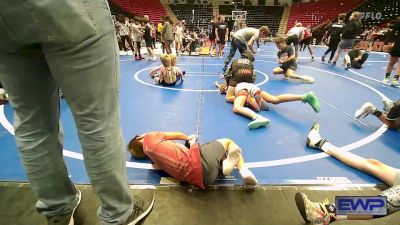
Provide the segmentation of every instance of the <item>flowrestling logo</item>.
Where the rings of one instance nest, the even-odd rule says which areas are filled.
[[[387,215],[387,209],[386,205],[387,201],[387,196],[336,196],[336,208],[337,206],[336,214],[339,215],[377,215],[382,216]]]

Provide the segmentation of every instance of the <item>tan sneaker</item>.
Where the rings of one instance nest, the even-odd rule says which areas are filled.
[[[64,215],[59,215],[50,217],[46,217],[48,225],[74,225],[74,214],[81,201],[81,193],[78,189],[77,195],[78,199],[78,203],[71,213]]]
[[[329,204],[329,203],[328,199],[325,200],[321,202],[313,202],[309,200],[306,194],[299,192],[295,194],[295,198],[296,204],[299,211],[304,220],[307,224],[320,225],[328,225],[330,222],[330,216],[325,206]]]
[[[133,197],[134,204],[132,214],[128,221],[125,225],[134,225],[136,224],[149,214],[152,209],[154,205],[155,199],[154,190],[152,189],[141,189],[139,190],[134,190]]]

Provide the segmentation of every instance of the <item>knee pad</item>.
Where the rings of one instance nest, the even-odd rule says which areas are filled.
[[[381,192],[380,196],[386,196],[387,198],[387,213],[388,215],[393,213],[396,212],[400,211],[400,185],[396,185],[398,186],[394,186],[382,192]]]

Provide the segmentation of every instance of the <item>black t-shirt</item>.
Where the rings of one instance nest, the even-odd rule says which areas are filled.
[[[216,36],[215,32],[216,24],[215,22],[210,22],[208,26],[208,33],[210,38],[215,38]]]
[[[225,76],[230,86],[234,86],[235,87],[238,83],[245,82],[250,83],[254,83],[255,81],[256,76],[254,70],[254,65],[250,60],[242,58],[240,58],[234,60],[231,65]]]
[[[361,33],[361,29],[362,25],[361,22],[351,20],[353,21],[349,21],[346,25],[343,26],[342,39],[356,39],[357,36]]]
[[[343,30],[343,26],[346,24],[342,23],[336,22],[334,23],[330,26],[330,27],[328,31],[328,35],[329,35],[331,40],[340,40],[340,36]]]
[[[388,34],[389,38],[388,36],[388,41],[393,42],[395,42],[399,43],[400,41],[400,21],[398,22],[397,22],[391,27],[392,31]]]
[[[387,119],[391,121],[395,121],[396,125],[397,125],[397,129],[400,129],[400,101],[396,103],[395,103],[393,107],[392,107],[387,115]]]
[[[145,41],[150,41],[152,40],[151,33],[151,29],[150,25],[146,25],[145,28],[144,33],[144,37]]]
[[[222,36],[222,39],[225,37],[227,29],[228,29],[228,23],[226,22],[220,22],[216,24],[216,26],[218,30],[218,35],[220,38],[220,40]]]
[[[286,46],[284,49],[280,50],[277,54],[278,58],[282,60],[282,61],[286,60],[293,55],[294,55],[293,48],[289,46]],[[295,70],[297,67],[297,65],[296,60],[290,60],[292,61],[288,61],[282,64],[282,67],[286,69],[290,68]]]
[[[356,58],[359,57],[361,54],[362,53],[361,50],[357,49],[354,49],[350,50],[348,54],[351,60],[353,61],[355,57]]]

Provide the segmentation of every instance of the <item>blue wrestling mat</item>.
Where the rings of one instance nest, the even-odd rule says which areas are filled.
[[[321,134],[335,145],[341,146],[343,151],[350,151],[364,157],[377,159],[396,168],[400,166],[400,132],[387,130],[373,115],[359,121],[354,118],[354,112],[367,101],[382,107],[382,98],[399,99],[400,89],[380,82],[384,76],[388,58],[385,54],[372,53],[362,69],[345,71],[341,65],[342,59],[338,60],[338,66],[334,67],[328,64],[322,64],[320,58],[325,48],[315,48],[316,62],[311,62],[308,52],[301,52],[297,74],[313,76],[315,84],[306,84],[294,81],[288,81],[272,74],[272,69],[277,66],[276,49],[271,43],[260,47],[255,64],[257,75],[257,84],[264,90],[275,95],[287,93],[302,94],[312,90],[321,99],[321,111],[318,115],[307,105],[299,102],[270,105],[270,111],[260,113],[272,121],[268,127],[250,131],[247,127],[249,120],[233,113],[233,105],[225,103],[225,96],[219,94],[213,83],[218,80],[224,59],[204,57],[178,57],[178,66],[188,74],[183,84],[169,88],[154,85],[148,74],[150,69],[161,63],[144,60],[139,62],[133,61],[132,56],[121,56],[121,90],[120,99],[123,131],[126,144],[135,135],[154,130],[167,131],[181,131],[187,134],[199,134],[201,143],[224,137],[231,138],[242,147],[244,157],[248,166],[254,173],[261,184],[380,184],[379,180],[349,167],[322,152],[305,147],[306,137],[311,126],[317,122],[321,124]],[[13,120],[13,110],[9,104],[0,107],[0,181],[27,181],[18,153],[11,124]],[[64,149],[65,160],[72,180],[77,183],[89,183],[82,159],[81,148],[71,113],[65,101],[61,100],[62,121],[64,128]],[[139,161],[131,159],[127,151],[126,158],[130,183],[135,184],[161,184],[168,175],[158,170],[154,170],[150,161]],[[218,184],[242,184],[238,173],[234,172],[231,177],[220,178]]]

